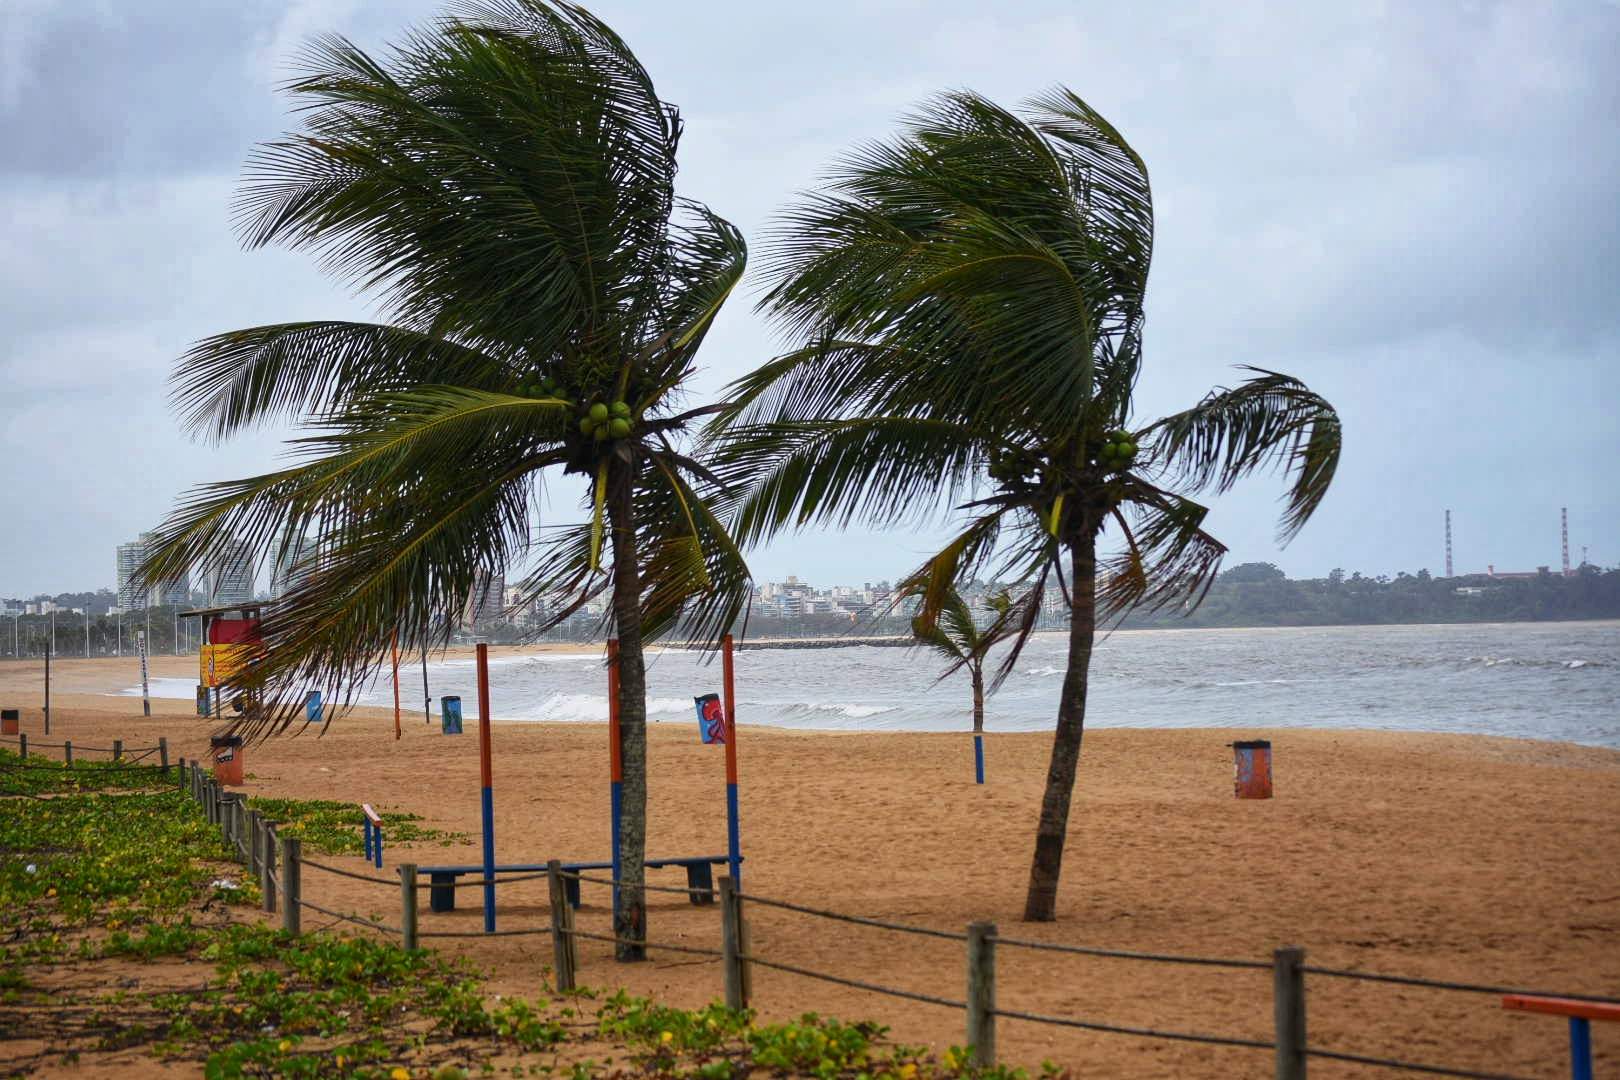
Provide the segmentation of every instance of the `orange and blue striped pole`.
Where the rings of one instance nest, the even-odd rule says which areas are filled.
[[[620,879],[621,868],[622,772],[619,703],[619,641],[611,637],[607,642],[608,676],[608,703],[610,758],[610,809],[612,836],[612,878],[615,883],[612,888],[612,904],[616,927],[620,901],[620,892],[617,883]]]
[[[728,633],[722,640],[723,683],[726,732],[725,754],[726,760],[728,847],[728,865],[734,888],[741,889],[740,870],[741,855],[740,844],[736,718],[733,655],[733,637]]]
[[[489,686],[486,643],[477,643],[476,649],[477,685],[480,725],[481,800],[484,880],[484,928],[487,933],[495,931],[495,851],[494,847],[490,710],[489,703]]]

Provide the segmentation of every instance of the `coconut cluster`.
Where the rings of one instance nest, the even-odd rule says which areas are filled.
[[[1098,453],[1098,461],[1107,468],[1123,470],[1129,467],[1137,451],[1137,446],[1130,432],[1120,430],[1109,433],[1107,440],[1101,446]]]
[[[594,401],[581,411],[578,426],[580,433],[597,441],[626,438],[633,430],[635,417],[628,403],[622,400],[609,402]],[[537,382],[519,385],[518,392],[531,397],[552,397],[572,404],[565,390],[552,376],[546,375]]]
[[[632,429],[632,413],[628,403],[620,400],[609,403],[593,402],[578,422],[581,433],[598,441],[628,437]]]

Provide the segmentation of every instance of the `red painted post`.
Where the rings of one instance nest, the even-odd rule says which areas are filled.
[[[392,671],[393,677],[394,705],[394,713],[396,736],[396,741],[402,737],[399,673],[399,657],[397,635],[397,629],[391,636]]]

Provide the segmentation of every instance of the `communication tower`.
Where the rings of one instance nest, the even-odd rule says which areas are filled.
[[[1567,508],[1561,508],[1562,563],[1563,576],[1569,577],[1571,573],[1569,551],[1569,545],[1567,515]]]
[[[1453,577],[1452,542],[1451,521],[1451,512],[1448,508],[1445,512],[1445,575],[1446,579]]]

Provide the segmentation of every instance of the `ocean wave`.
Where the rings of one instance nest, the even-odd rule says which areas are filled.
[[[827,702],[794,702],[783,704],[762,704],[763,709],[773,711],[778,710],[787,714],[828,714],[853,719],[863,719],[874,716],[900,711],[901,706]]]
[[[1049,666],[1036,668],[1026,669],[1024,674],[1032,676],[1050,676],[1064,674],[1063,669]]]

